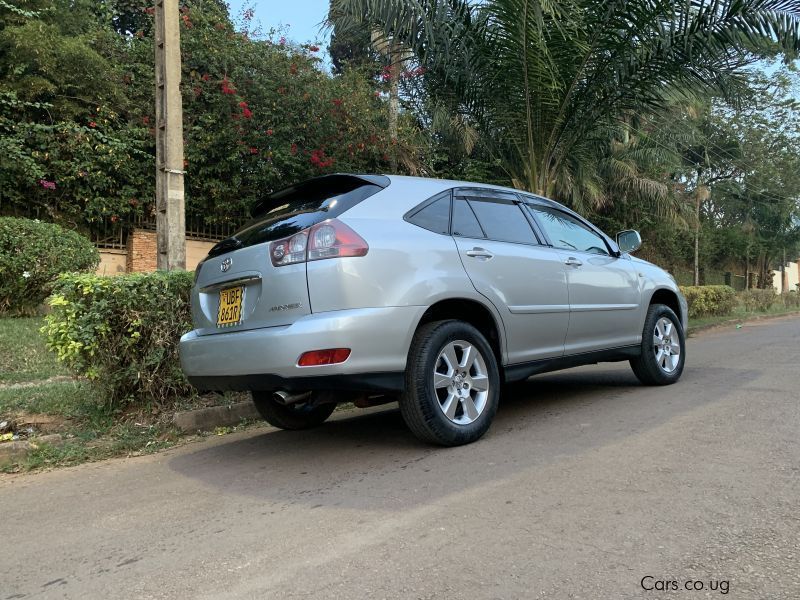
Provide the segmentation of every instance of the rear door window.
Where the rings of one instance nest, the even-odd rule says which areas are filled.
[[[487,238],[498,241],[529,244],[537,244],[538,241],[528,220],[518,204],[510,200],[495,198],[474,198],[470,197],[469,202]]]

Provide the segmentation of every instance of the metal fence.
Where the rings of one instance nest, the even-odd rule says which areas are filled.
[[[128,236],[133,229],[156,230],[156,221],[154,217],[139,216],[129,221],[116,221],[106,220],[86,223],[85,231],[90,239],[99,249],[126,249]],[[202,215],[186,215],[186,239],[215,242],[231,236],[247,221],[247,217],[239,216],[228,217],[225,221],[209,222]]]

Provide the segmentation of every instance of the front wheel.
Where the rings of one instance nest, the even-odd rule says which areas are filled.
[[[408,427],[420,440],[445,446],[463,445],[477,440],[487,431],[496,413],[499,399],[500,378],[496,357],[484,336],[473,326],[465,322],[450,320],[424,324],[415,334],[409,354],[406,372],[405,392],[400,400],[401,413]]]
[[[281,429],[290,430],[301,430],[319,426],[333,413],[336,407],[336,403],[315,404],[311,401],[288,405],[284,405],[274,401],[272,392],[257,392],[253,391],[252,396],[256,408],[260,414],[269,424]],[[310,399],[313,400],[313,394]]]
[[[685,336],[679,320],[675,314],[669,307],[659,304],[654,304],[649,307],[642,335],[641,355],[630,362],[633,371],[637,378],[645,385],[666,385],[674,383],[680,378],[685,364]]]

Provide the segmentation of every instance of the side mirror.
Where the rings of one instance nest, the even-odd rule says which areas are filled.
[[[641,237],[638,231],[634,230],[626,230],[617,234],[616,239],[618,247],[622,253],[633,253],[641,247],[642,243]]]

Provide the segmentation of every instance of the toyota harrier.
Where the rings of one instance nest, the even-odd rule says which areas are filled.
[[[264,197],[253,209],[253,220],[233,236],[217,244],[198,268],[192,298],[194,330],[181,337],[181,364],[190,381],[200,390],[249,390],[263,418],[279,428],[298,429],[321,424],[341,401],[366,406],[398,400],[404,421],[420,439],[443,445],[458,445],[477,440],[491,425],[504,385],[539,373],[591,363],[628,360],[640,382],[651,386],[677,382],[684,367],[687,305],[674,279],[666,271],[630,255],[642,244],[638,232],[625,230],[614,240],[574,212],[549,199],[516,190],[481,184],[395,176],[337,174],[313,179]]]

